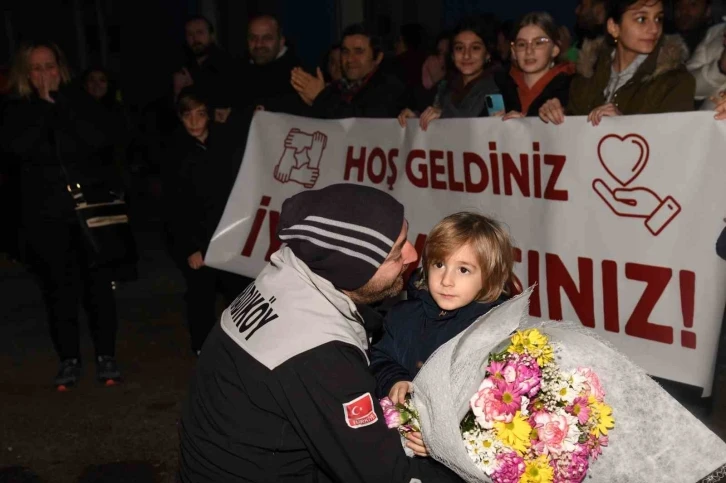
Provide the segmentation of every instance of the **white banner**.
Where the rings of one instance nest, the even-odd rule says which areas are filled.
[[[253,120],[243,163],[223,216],[207,252],[207,265],[255,277],[279,245],[274,235],[283,200],[301,191],[343,182],[364,184],[388,191],[405,205],[410,239],[420,253],[429,230],[442,218],[457,211],[474,210],[506,222],[520,250],[516,273],[525,286],[539,284],[531,299],[530,315],[535,318],[576,320],[594,329],[653,375],[703,388],[705,397],[710,394],[726,292],[724,262],[715,254],[715,242],[721,230],[726,209],[723,168],[726,157],[726,122],[716,122],[710,113],[695,113],[605,118],[598,128],[587,124],[584,117],[568,117],[563,126],[546,125],[536,118],[502,121],[498,119],[437,120],[424,133],[413,120],[405,130],[394,120],[356,119],[325,121],[261,112]]]

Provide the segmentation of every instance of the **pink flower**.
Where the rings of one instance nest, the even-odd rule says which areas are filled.
[[[589,467],[588,456],[588,449],[586,445],[582,444],[578,444],[572,453],[565,453],[559,460],[551,460],[550,465],[555,469],[553,483],[579,483],[583,481],[587,473]]]
[[[503,378],[503,371],[506,366],[506,362],[500,361],[491,361],[487,369],[491,377],[498,378]]]
[[[588,399],[585,397],[578,397],[573,401],[572,405],[566,407],[566,411],[571,414],[577,418],[579,423],[584,425],[588,422],[590,415],[590,408],[588,404]]]
[[[519,456],[516,452],[498,453],[497,456],[497,462],[498,468],[492,475],[492,479],[494,483],[517,483],[525,470],[525,466],[523,458]]]
[[[398,428],[401,424],[401,417],[400,413],[398,409],[389,397],[385,397],[380,400],[381,409],[382,408],[386,424],[388,428],[394,429]]]
[[[540,389],[541,379],[541,371],[535,359],[525,355],[520,355],[508,364],[508,367],[513,367],[515,374],[514,382],[520,392],[526,395],[530,398],[534,397]]]
[[[495,421],[508,423],[512,421],[514,415],[521,407],[521,395],[514,386],[507,384],[505,380],[488,377],[482,383],[478,392],[470,399],[470,405],[478,423],[485,429],[492,429]]]
[[[596,373],[589,368],[579,367],[576,372],[585,378],[585,382],[584,384],[587,395],[592,395],[600,402],[604,401],[605,393],[602,387],[599,378]]]
[[[602,447],[608,445],[608,436],[600,436],[599,438],[596,436],[591,434],[589,438],[587,443],[590,450],[590,455],[595,461],[602,452]]]
[[[385,397],[381,399],[380,398],[379,402],[383,410],[388,409],[386,408],[394,407],[395,405],[392,400],[388,397]]]
[[[533,415],[531,419],[534,423],[534,427],[537,431],[538,439],[534,442],[533,446],[537,454],[551,454],[558,455],[564,451],[572,451],[577,440],[573,437],[571,424],[567,416],[560,414],[549,413],[544,410]],[[574,423],[574,419],[570,419]]]

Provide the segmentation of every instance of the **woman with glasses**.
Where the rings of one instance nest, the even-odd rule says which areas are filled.
[[[598,126],[603,117],[610,116],[688,111],[694,109],[695,81],[684,65],[689,52],[680,36],[663,36],[664,5],[662,0],[613,0],[609,3],[607,21],[607,37],[596,40],[583,49],[577,64],[577,74],[571,84],[569,100],[566,105],[557,99],[552,99],[543,105],[538,114],[544,122],[563,123],[566,115],[587,115],[588,122]]]
[[[575,65],[569,62],[557,63],[561,52],[559,31],[553,19],[548,13],[534,12],[526,15],[518,22],[513,31],[514,37],[511,43],[511,53],[512,65],[508,73],[503,73],[498,79],[507,113],[503,116],[504,120],[538,115],[540,107],[549,99],[558,99],[563,106],[567,104],[570,85]]]
[[[479,19],[466,19],[453,32],[449,56],[456,70],[451,80],[444,79],[440,82],[434,104],[420,113],[420,125],[423,130],[427,129],[430,122],[439,118],[463,118],[480,117],[483,111],[486,116],[486,95],[500,92],[488,68],[496,40],[494,27]],[[417,113],[407,107],[398,115],[400,126],[405,127],[407,118],[419,117]]]

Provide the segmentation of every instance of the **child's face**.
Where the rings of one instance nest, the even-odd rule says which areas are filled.
[[[454,310],[465,306],[472,302],[483,288],[481,269],[474,250],[470,244],[466,244],[457,251],[452,253],[445,261],[432,263],[428,270],[428,288],[436,304],[444,310]]]

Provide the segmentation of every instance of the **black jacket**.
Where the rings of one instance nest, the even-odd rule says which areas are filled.
[[[191,137],[182,126],[173,137],[165,157],[162,171],[163,193],[162,207],[168,244],[173,258],[184,263],[187,257],[198,251],[204,253],[221,217],[241,164],[251,119],[251,110],[239,112],[234,109],[225,124],[210,122],[208,138],[204,144]]]
[[[224,313],[204,344],[183,410],[180,428],[181,448],[179,478],[184,483],[232,482],[297,483],[410,483],[414,477],[426,483],[462,481],[445,468],[426,459],[406,457],[397,431],[387,428],[380,404],[373,396],[375,381],[368,370],[365,352],[367,340],[360,314],[351,300],[327,281],[311,272],[286,246],[275,253],[257,279]]]
[[[246,107],[254,107],[261,104],[268,111],[285,113],[306,116],[310,115],[309,108],[301,99],[290,83],[292,69],[302,64],[292,52],[288,50],[283,56],[267,64],[257,65],[247,61],[242,68],[241,100],[239,104]]]
[[[539,116],[539,110],[546,101],[556,98],[560,100],[562,106],[566,106],[569,100],[569,96],[570,84],[573,77],[571,74],[561,73],[553,78],[546,86],[535,100],[530,105],[525,115],[528,116]],[[509,73],[503,72],[497,76],[496,82],[499,86],[503,98],[506,111],[521,111],[521,104],[516,83]]]
[[[186,65],[196,87],[205,98],[210,108],[218,108],[241,107],[238,100],[241,87],[242,75],[240,62],[214,44],[210,49],[208,56],[200,66],[195,59],[190,58]]]
[[[454,311],[444,311],[436,304],[428,290],[421,289],[414,293],[415,298],[400,302],[389,311],[384,322],[384,334],[381,340],[372,348],[370,369],[376,379],[376,393],[379,398],[387,396],[392,386],[399,381],[412,381],[425,361],[429,358],[434,351],[470,326],[475,320],[506,300],[505,296],[492,303],[482,303],[474,302]]]
[[[74,203],[66,188],[68,183],[60,164],[59,155],[66,168],[71,182],[80,184],[87,201],[106,201],[109,190],[118,189],[121,183],[115,173],[113,159],[106,154],[114,139],[113,126],[107,112],[86,93],[74,87],[64,86],[57,92],[53,94],[54,104],[34,96],[9,100],[4,107],[0,132],[0,146],[8,155],[2,156],[3,162],[18,163],[21,188],[21,216],[24,225],[38,222],[38,218],[74,221]]]
[[[337,119],[357,117],[366,118],[395,118],[406,106],[408,98],[404,84],[395,77],[387,74],[380,70],[375,72],[361,89],[348,101],[344,98],[340,83],[335,83],[328,86],[315,98],[312,106],[313,116],[318,118]]]

